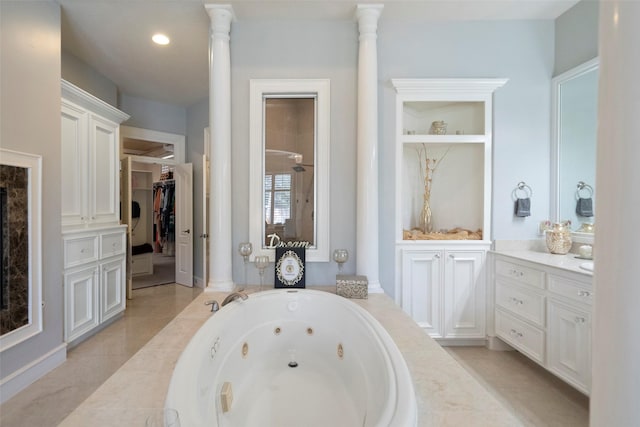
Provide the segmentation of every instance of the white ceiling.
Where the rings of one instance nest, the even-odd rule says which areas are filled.
[[[118,86],[120,93],[175,105],[188,106],[208,95],[208,37],[209,19],[201,0],[58,0],[62,8],[62,47],[96,69]],[[539,19],[554,19],[575,4],[579,0],[385,0],[381,20],[427,21],[440,20]],[[238,21],[306,19],[319,20],[352,20],[358,2],[351,0],[295,0],[281,1],[259,0],[230,0],[219,2],[232,5]],[[156,46],[149,38],[156,32],[164,32],[172,38],[169,46]]]

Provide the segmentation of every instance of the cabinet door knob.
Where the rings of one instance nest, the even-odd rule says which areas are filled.
[[[188,234],[190,234],[190,229],[186,229],[188,230],[184,230],[183,233]]]
[[[583,317],[576,317],[575,319],[575,323],[585,323],[586,321],[587,320]]]
[[[449,254],[449,258],[456,260],[455,259],[455,255],[453,254]]]
[[[440,255],[439,254],[435,254],[433,257],[433,259],[440,259]]]

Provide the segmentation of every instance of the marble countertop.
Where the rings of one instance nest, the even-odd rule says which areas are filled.
[[[589,262],[593,262],[593,260],[589,260],[577,258],[577,254],[569,253],[565,255],[552,254],[548,252],[544,252],[533,250],[496,250],[490,252],[544,265],[547,266],[565,270],[589,276],[593,276],[593,272],[584,269],[580,267],[581,264]]]
[[[401,351],[412,375],[418,404],[418,426],[424,427],[433,426],[516,426],[523,425],[510,412],[436,342],[425,334],[423,330],[385,294],[371,294],[367,300],[352,300],[370,312],[387,330]],[[95,427],[120,425],[133,426],[144,426],[147,418],[163,407],[166,393],[174,367],[183,349],[196,331],[211,315],[209,308],[202,303],[209,298],[222,301],[226,293],[203,292],[198,297],[67,417],[59,426],[67,427],[91,425]],[[335,287],[328,286],[321,288],[335,292]]]

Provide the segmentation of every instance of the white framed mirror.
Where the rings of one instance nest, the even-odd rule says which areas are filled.
[[[1,249],[0,276],[0,352],[28,339],[42,331],[42,251],[41,232],[42,156],[0,149],[0,245]]]
[[[595,212],[596,190],[595,186],[596,170],[597,113],[598,99],[598,58],[595,58],[551,79],[552,81],[552,167],[551,217],[555,222],[570,220],[575,242],[592,243],[595,226]]]
[[[287,244],[307,241],[306,262],[329,262],[329,153],[330,117],[330,83],[328,79],[255,79],[250,81],[250,117],[249,236],[256,256],[267,255],[273,262],[276,254],[272,247],[279,242]]]

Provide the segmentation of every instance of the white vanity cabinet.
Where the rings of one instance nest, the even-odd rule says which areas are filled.
[[[62,90],[61,116],[62,174],[61,224],[63,232],[65,341],[71,342],[86,335],[124,311],[126,302],[125,295],[125,282],[126,226],[120,225],[119,150],[119,124],[129,116],[70,83],[63,80],[61,84]]]
[[[71,229],[84,226],[96,226],[119,223],[119,124],[130,116],[63,80],[62,85],[61,129],[62,155],[62,228]]]
[[[483,267],[486,249],[477,247],[462,247],[458,245],[444,245],[439,243],[432,248],[413,248],[409,246],[401,248],[402,307],[431,337],[444,340],[485,340],[485,284]]]
[[[548,279],[549,286],[548,311],[548,340],[549,344],[547,366],[550,370],[587,394],[590,389],[591,349],[591,301],[593,292],[589,283],[549,274]]]
[[[557,267],[535,263],[509,256],[494,253],[494,274],[493,281],[495,297],[495,332],[497,336],[582,392],[590,394],[591,338],[592,278],[586,274],[580,274]]]
[[[65,341],[70,342],[99,326],[124,311],[126,302],[125,293],[125,226],[77,232],[65,232],[63,236],[64,258],[65,265],[64,276],[65,326]]]

